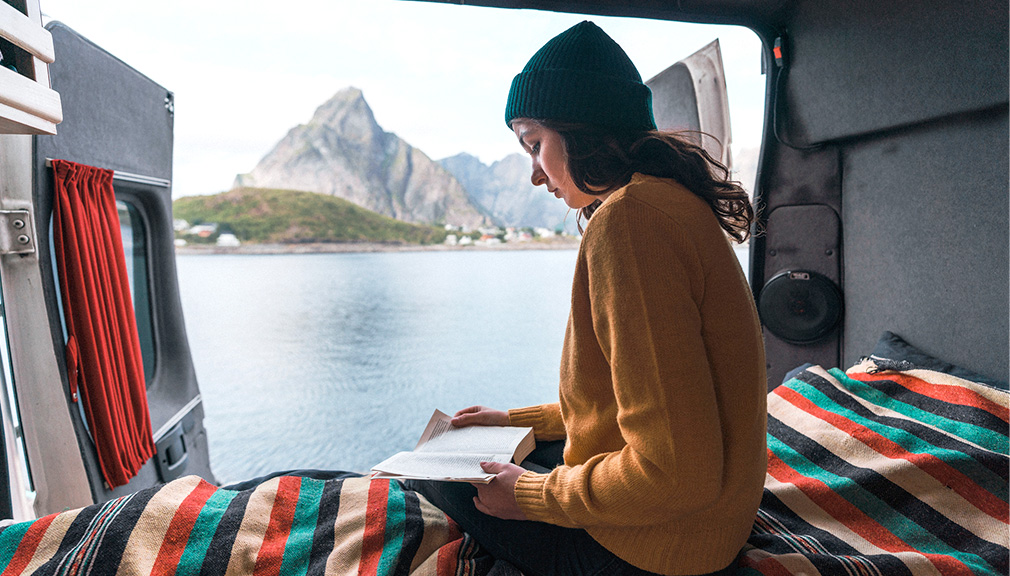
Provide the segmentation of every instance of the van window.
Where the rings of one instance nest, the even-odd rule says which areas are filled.
[[[145,380],[149,388],[153,380],[155,365],[148,268],[147,229],[137,207],[130,202],[116,201],[131,297],[134,307],[143,361]]]

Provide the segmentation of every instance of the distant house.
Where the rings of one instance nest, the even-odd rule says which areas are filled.
[[[193,225],[189,230],[188,233],[202,238],[208,238],[218,230],[218,223],[209,223],[205,224]]]
[[[216,242],[218,246],[227,247],[236,247],[241,245],[240,241],[234,234],[230,233],[221,233]]]
[[[529,242],[532,238],[532,234],[528,231],[518,229],[514,227],[508,227],[504,236],[505,242]]]

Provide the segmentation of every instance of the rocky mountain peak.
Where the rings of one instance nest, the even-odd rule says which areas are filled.
[[[495,162],[488,166],[470,154],[462,153],[439,161],[448,170],[461,182],[475,202],[487,213],[506,226],[529,226],[555,229],[562,226],[568,213],[567,206],[541,187],[534,186],[531,181],[531,167],[529,158],[525,154],[515,153]]]
[[[326,102],[318,107],[308,125],[321,125],[345,137],[356,139],[373,137],[384,133],[375,120],[373,112],[365,100],[361,90],[353,87],[348,87],[338,92]]]
[[[309,191],[341,197],[373,211],[408,222],[475,227],[491,222],[472,202],[461,184],[444,168],[394,134],[384,132],[378,124],[361,91],[354,87],[341,90],[317,109],[309,123],[295,127],[262,159],[250,173],[237,175],[234,186],[241,186]]]

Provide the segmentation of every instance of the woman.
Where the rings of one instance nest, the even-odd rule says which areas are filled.
[[[538,444],[564,440],[563,462],[484,465],[497,476],[488,485],[473,486],[445,483],[415,483],[415,487],[456,520],[495,556],[512,562],[527,574],[683,574],[732,573],[736,556],[749,535],[762,492],[766,463],[765,363],[759,323],[750,290],[727,239],[746,240],[753,216],[745,191],[726,179],[727,171],[699,147],[676,136],[655,131],[650,91],[624,51],[596,25],[584,21],[546,43],[512,82],[505,119],[532,160],[532,179],[587,219],[577,261],[560,373],[560,403],[504,411],[471,407],[456,414],[453,425],[532,425]]]

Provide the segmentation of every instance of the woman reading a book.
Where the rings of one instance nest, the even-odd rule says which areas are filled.
[[[656,131],[649,89],[624,51],[596,25],[584,21],[546,43],[512,82],[505,119],[532,160],[532,181],[560,198],[586,221],[574,275],[570,312],[561,361],[559,403],[502,411],[476,406],[457,412],[452,424],[532,426],[538,444],[563,440],[563,458],[555,462],[483,465],[497,476],[487,485],[430,482],[410,484],[444,510],[495,556],[511,562],[527,574],[729,574],[750,532],[762,494],[765,475],[766,373],[760,327],[752,296],[726,235],[738,241],[746,240],[754,214],[745,191],[728,179],[728,170],[683,136]]]

